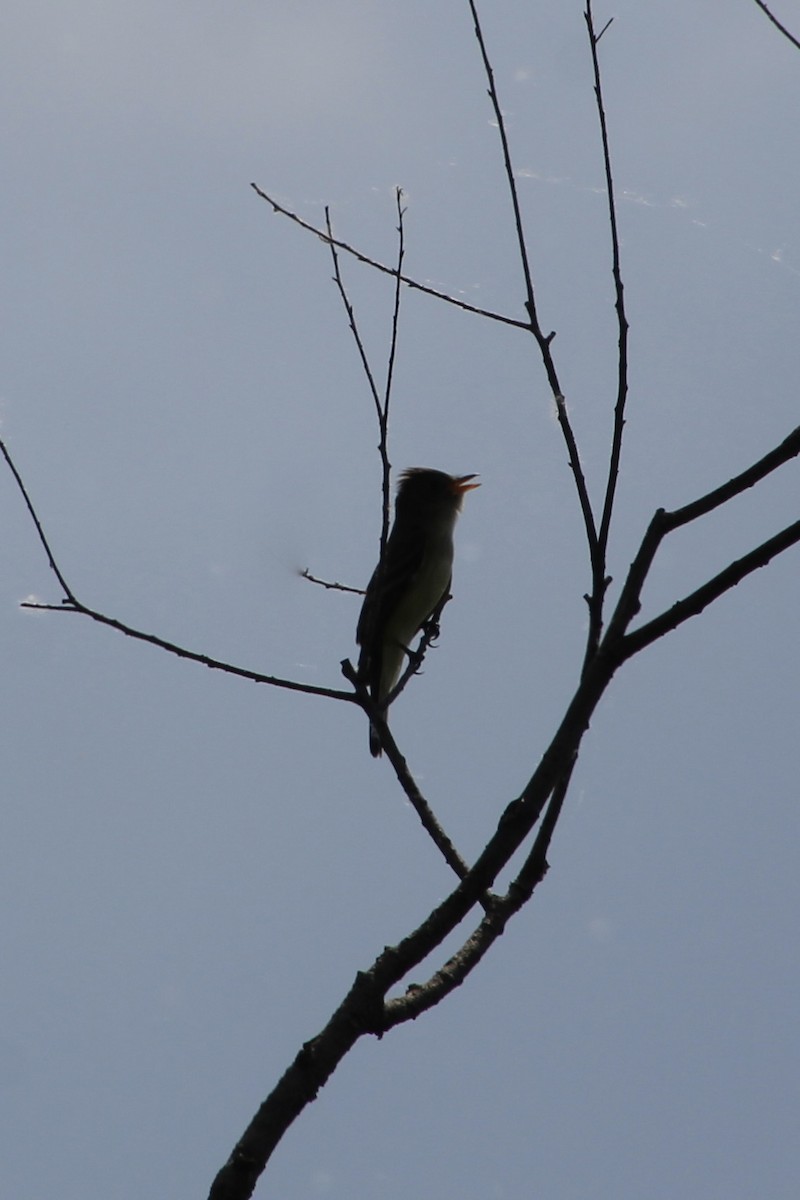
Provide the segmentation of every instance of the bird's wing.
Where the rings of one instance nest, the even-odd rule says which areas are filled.
[[[367,588],[357,628],[356,639],[362,649],[359,661],[359,674],[365,679],[373,692],[377,692],[381,673],[382,632],[401,598],[418,574],[425,552],[425,538],[418,537],[398,539],[390,537],[383,562],[375,569]]]

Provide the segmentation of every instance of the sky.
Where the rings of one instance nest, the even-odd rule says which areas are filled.
[[[312,586],[299,570],[362,587],[375,565],[380,527],[380,470],[374,412],[322,242],[272,212],[251,181],[317,226],[328,204],[336,234],[385,263],[397,256],[395,187],[404,188],[406,272],[471,303],[521,319],[524,295],[498,141],[466,4],[340,0],[227,4],[31,0],[8,11],[0,44],[3,350],[0,425],[68,582],[84,603],[148,632],[242,667],[340,688],[340,660],[353,655],[358,598]],[[62,598],[8,470],[0,472],[3,820],[0,848],[0,1194],[19,1200],[203,1196],[261,1100],[375,955],[417,925],[453,884],[385,763],[369,757],[365,718],[351,705],[269,689],[185,662],[75,615],[21,610],[20,601]],[[266,1200],[399,1200],[411,1193],[448,1200],[674,1200],[674,1196],[791,1200],[800,1186],[798,990],[798,554],[796,548],[619,672],[588,731],[542,887],[463,988],[422,1019],[358,1046],[284,1139],[255,1193]],[[800,57],[750,0],[624,0],[594,9],[598,26],[615,17],[600,44],[631,332],[628,425],[610,563],[612,597],[654,509],[683,505],[759,458],[798,424]],[[392,726],[417,780],[462,855],[474,858],[537,763],[575,686],[583,652],[589,572],[577,501],[536,347],[527,335],[409,292],[403,298],[391,431],[391,463],[481,474],[458,523],[454,592],[438,646],[393,710]],[[556,332],[553,346],[593,497],[602,489],[615,391],[616,337],[601,154],[581,3],[496,0],[483,14],[517,175],[543,327]],[[797,517],[797,463],[665,545],[643,596],[646,618]],[[377,378],[386,374],[392,283],[351,261],[342,267]],[[800,7],[786,0],[774,11],[800,33]]]

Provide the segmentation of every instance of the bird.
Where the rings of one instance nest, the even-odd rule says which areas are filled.
[[[475,474],[454,476],[431,468],[412,467],[401,473],[396,496],[394,520],[384,553],[367,586],[357,627],[356,640],[360,647],[358,676],[376,703],[383,705],[400,677],[413,638],[432,616],[437,616],[449,596],[452,575],[454,527],[466,493],[480,485]],[[371,724],[369,743],[372,757],[380,757],[382,750],[378,730]]]

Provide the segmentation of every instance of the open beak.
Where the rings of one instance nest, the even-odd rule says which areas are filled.
[[[453,477],[453,489],[457,495],[462,495],[466,492],[477,488],[482,485],[478,482],[470,482],[477,479],[477,474],[469,474],[461,476]]]

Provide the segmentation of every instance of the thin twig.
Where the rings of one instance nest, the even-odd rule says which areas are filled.
[[[406,760],[400,751],[386,722],[384,710],[373,701],[366,687],[349,660],[344,660],[341,665],[343,674],[354,687],[357,699],[380,734],[382,749],[385,753],[407,798],[417,814],[421,823],[444,858],[459,879],[464,879],[470,869],[445,832],[419,788],[411,773]],[[492,899],[488,894],[480,899],[480,903],[488,910]]]
[[[768,564],[773,558],[800,542],[800,519],[729,565],[690,594],[673,604],[669,609],[627,634],[622,641],[622,651],[624,659],[628,659],[702,611],[725,593],[730,591],[749,575]]]
[[[40,521],[21,476],[4,442],[0,439],[0,449],[11,471],[36,530],[40,542],[45,552],[48,562],[64,592],[67,602],[76,607],[78,603],[73,592],[67,583],[54,557]]]
[[[519,253],[525,284],[526,306],[533,329],[541,331],[537,314],[530,259],[524,232],[521,209],[511,157],[504,115],[501,108],[495,82],[493,67],[489,58],[475,1],[469,0],[475,33],[488,83],[488,93],[494,112],[501,143],[506,179],[512,206]],[[561,391],[556,380],[550,380],[554,391]]]
[[[537,342],[549,385],[556,404],[557,418],[568,450],[570,467],[577,491],[585,528],[593,574],[597,570],[598,543],[596,525],[576,441],[569,417],[565,396],[561,388],[551,348],[555,333],[544,334],[538,317],[530,258],[525,237],[519,200],[504,116],[501,106],[475,0],[468,0],[474,28],[488,84],[488,93],[494,112],[501,143],[506,179],[511,201],[526,295],[525,305],[529,318],[528,328]]]
[[[147,633],[89,607],[73,597],[60,605],[23,601],[19,607],[32,610],[79,614],[115,630],[131,638],[148,643],[176,656],[237,677],[287,690],[357,703],[355,695],[349,692],[303,683],[280,677],[265,674],[237,666],[188,649],[153,634]]]
[[[257,184],[251,183],[252,189],[279,214],[286,217],[300,227],[320,238],[323,242],[334,245],[340,250],[350,255],[363,264],[381,272],[392,276],[396,274],[395,268],[390,267],[372,258],[340,239],[334,239],[325,231],[311,224],[264,192]],[[399,280],[409,288],[443,301],[472,314],[528,331],[530,327],[528,322],[476,306],[420,282],[408,276],[402,275]]]
[[[326,589],[339,591],[363,596],[366,593],[364,589],[341,584],[340,582],[323,580],[311,574],[308,568],[303,568],[297,572],[301,578],[318,585]]]
[[[390,344],[383,404],[379,420],[380,433],[379,444],[382,472],[382,516],[380,546],[380,561],[383,562],[389,533],[390,507],[391,467],[388,454],[389,411],[398,340],[400,307],[402,287],[401,282],[404,257],[404,209],[402,205],[402,189],[398,186],[396,193],[398,247]]]
[[[600,31],[596,36],[594,40],[596,45],[601,39],[613,22],[615,18],[610,17]]]
[[[639,611],[641,592],[663,538],[669,533],[706,515],[749,489],[786,463],[800,455],[800,426],[798,426],[776,447],[736,476],[694,501],[671,512],[659,508],[652,518],[628,572],[604,639],[606,645],[617,644],[627,631],[630,623]]]
[[[800,49],[800,42],[772,13],[766,4],[761,0],[754,0],[757,5],[775,26],[796,48]]]
[[[176,656],[238,677],[288,690],[355,703],[357,698],[353,693],[311,685],[238,667],[190,650],[152,634],[147,633],[89,607],[81,602],[66,582],[65,578],[55,559],[42,525],[20,474],[4,442],[0,439],[0,449],[11,471],[36,530],[40,542],[44,549],[48,562],[65,594],[65,599],[59,605],[27,601],[20,604],[24,609],[79,614],[116,630],[129,637],[148,643]]]
[[[712,511],[736,496],[742,494],[780,467],[800,454],[800,426],[797,426],[779,445],[734,477],[693,502],[673,511],[669,516],[669,529],[676,529]]]
[[[618,327],[618,353],[617,394],[614,412],[612,441],[605,495],[598,535],[598,548],[592,592],[589,602],[590,621],[586,652],[587,660],[595,651],[600,639],[603,621],[603,604],[608,583],[607,568],[607,551],[620,464],[628,386],[628,360],[627,355],[629,326],[625,309],[616,208],[609,142],[597,45],[608,24],[600,34],[595,34],[591,0],[587,0],[587,6],[584,14],[589,37],[594,78],[594,91],[600,127],[607,195],[612,252],[612,272],[615,294],[615,305]]]
[[[386,366],[386,385],[384,391],[384,401],[378,412],[378,453],[380,457],[380,538],[379,563],[383,564],[386,551],[386,543],[389,539],[389,516],[391,508],[391,489],[392,467],[389,458],[389,404],[392,392],[392,384],[395,379],[395,361],[397,353],[397,339],[399,332],[399,308],[401,304],[403,259],[405,252],[403,218],[405,211],[403,207],[403,191],[398,186],[395,196],[397,207],[397,265],[395,277],[395,303],[392,308],[392,329],[389,344],[389,361]]]
[[[357,349],[373,400],[380,425],[382,418],[382,408],[381,399],[362,339],[356,322],[354,310],[346,291],[340,269],[337,248],[338,243],[332,238],[329,208],[325,206],[326,227],[328,231],[327,241],[331,254],[334,270],[334,279],[347,315],[350,329],[356,344]]]
[[[404,254],[402,210],[400,202],[401,192],[398,188],[397,200],[399,219],[399,240],[398,267],[394,273],[396,282],[391,339],[386,381],[383,396],[379,391],[356,320],[354,308],[345,287],[339,261],[338,241],[333,238],[329,207],[325,207],[326,241],[330,249],[334,270],[334,279],[344,307],[373,400],[379,431],[379,441],[378,448],[381,461],[382,485],[382,517],[380,539],[379,562],[383,562],[389,526],[391,466],[388,455],[388,417],[399,323],[400,268]]]

